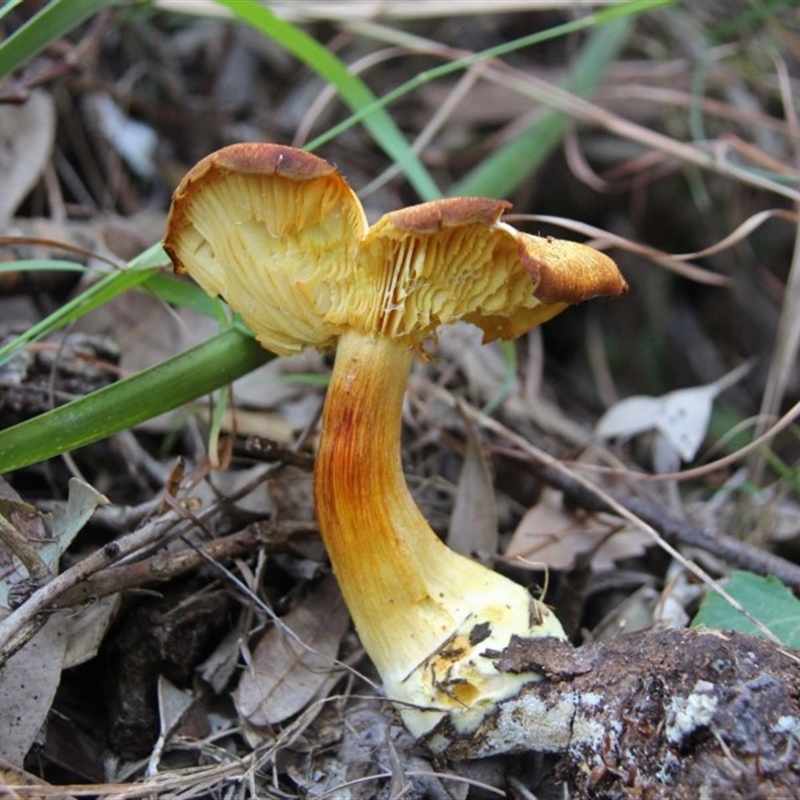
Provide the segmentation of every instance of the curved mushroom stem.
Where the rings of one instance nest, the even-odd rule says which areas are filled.
[[[326,400],[315,475],[315,499],[321,534],[364,647],[380,673],[389,697],[401,703],[403,719],[413,734],[423,735],[446,713],[455,711],[469,727],[477,723],[468,712],[479,714],[499,698],[508,696],[536,675],[517,676],[498,672],[484,652],[504,649],[512,635],[565,637],[559,623],[551,612],[522,587],[447,548],[430,527],[410,495],[402,470],[400,441],[403,397],[414,353],[406,343],[383,336],[349,332],[340,337],[335,364]]]

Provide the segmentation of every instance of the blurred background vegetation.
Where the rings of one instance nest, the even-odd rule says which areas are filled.
[[[484,362],[458,337],[418,376],[491,411],[504,425],[555,455],[591,464],[600,480],[662,505],[680,517],[795,561],[800,553],[800,450],[794,420],[800,395],[800,252],[796,209],[800,195],[800,17],[792,0],[561,2],[557,0],[141,0],[7,0],[0,11],[0,412],[0,471],[22,501],[51,503],[66,496],[69,477],[80,474],[118,506],[138,506],[160,496],[176,455],[201,472],[222,463],[235,472],[253,464],[243,445],[252,436],[286,449],[314,424],[328,367],[318,357],[258,369],[269,359],[222,307],[171,274],[159,245],[172,191],[188,168],[209,152],[236,141],[273,141],[309,148],[336,164],[360,196],[371,219],[402,206],[451,194],[505,197],[514,203],[514,225],[534,233],[589,241],[614,256],[632,288],[625,298],[574,308],[514,346],[492,348]],[[462,423],[419,388],[409,416],[407,461],[411,487],[438,529],[446,532],[468,439]],[[529,472],[503,457],[503,442],[490,441],[502,552],[540,493]],[[650,409],[602,448],[595,435],[597,421],[621,399],[642,395],[664,401],[677,390],[713,385],[740,366],[749,365],[710,399],[686,395]],[[657,424],[676,408],[700,443],[687,459],[664,451]],[[781,432],[743,454],[677,481],[644,484],[638,476],[703,464],[736,452],[781,420]],[[611,559],[614,603],[632,594],[626,557],[642,556],[639,545]],[[636,561],[637,580],[663,589],[667,567],[659,558]],[[287,501],[290,520],[311,518],[310,499]],[[245,374],[251,377],[231,396],[224,387]],[[702,565],[722,576],[727,569],[708,557]],[[577,570],[572,553],[552,568]],[[298,478],[273,490],[286,500]]]

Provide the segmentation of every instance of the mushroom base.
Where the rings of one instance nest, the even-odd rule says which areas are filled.
[[[395,702],[406,727],[416,737],[425,736],[447,717],[449,727],[463,737],[469,737],[500,702],[518,694],[524,685],[543,679],[541,673],[532,670],[516,674],[497,670],[496,661],[515,637],[546,638],[567,641],[560,622],[546,606],[532,598],[524,588],[492,572],[493,596],[484,597],[480,606],[475,609],[456,630],[407,675],[401,677],[383,676],[387,695]]]
[[[314,479],[316,508],[321,533],[339,583],[363,645],[383,679],[388,697],[397,703],[409,731],[420,737],[447,715],[457,717],[465,727],[475,725],[496,701],[514,694],[524,682],[537,679],[535,672],[520,676],[498,672],[492,659],[510,643],[512,636],[565,638],[559,622],[543,604],[533,599],[524,587],[447,548],[426,521],[407,489],[401,461],[402,404],[414,350],[403,340],[351,331],[341,336],[325,405]]]

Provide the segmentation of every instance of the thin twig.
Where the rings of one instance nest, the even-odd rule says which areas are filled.
[[[215,503],[194,516],[193,520],[187,520],[185,515],[171,511],[144,525],[138,530],[105,545],[56,577],[38,590],[23,604],[0,622],[0,666],[36,632],[45,612],[62,594],[76,586],[105,567],[135,553],[142,558],[148,555],[147,548],[160,548],[173,539],[184,535],[199,521],[204,521],[219,513],[220,503]],[[223,502],[234,502],[250,494],[254,489],[281,469],[282,465],[277,464],[268,466],[227,498]]]
[[[252,526],[229,535],[214,539],[196,548],[189,547],[173,552],[159,552],[143,560],[101,570],[80,583],[66,590],[53,604],[53,608],[63,608],[97,600],[114,593],[167,582],[198,569],[206,563],[208,558],[219,560],[237,558],[249,552],[261,543],[277,548],[297,533],[315,530],[315,526],[307,522],[286,522],[270,522],[268,531],[262,532]]]
[[[38,590],[23,604],[0,622],[0,667],[27,639],[19,640],[18,635],[24,627],[34,624],[37,618],[67,589],[78,584],[100,569],[141,548],[163,538],[168,530],[181,521],[181,517],[174,512],[170,512],[144,526],[140,529],[102,547],[63,572]],[[13,643],[13,647],[9,648],[9,643]]]
[[[671,542],[704,550],[734,566],[741,567],[762,575],[773,575],[793,589],[800,591],[800,566],[748,543],[724,534],[709,534],[700,527],[676,517],[654,503],[637,497],[619,497],[612,495],[617,503],[651,526]],[[596,512],[614,512],[608,503],[595,492],[588,489],[566,473],[527,459],[545,482],[558,489],[585,510]]]

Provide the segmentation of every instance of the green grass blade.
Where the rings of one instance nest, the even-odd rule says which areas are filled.
[[[466,69],[480,62],[504,56],[563,36],[607,24],[615,20],[630,17],[674,4],[677,0],[630,0],[619,5],[601,9],[585,16],[458,59],[420,73],[346,119],[330,128],[307,145],[307,149],[316,149],[362,121],[379,108],[385,108],[421,86],[443,77]]]
[[[346,104],[356,112],[368,110],[360,120],[377,142],[404,172],[410,182],[422,199],[431,200],[441,196],[441,192],[406,140],[396,124],[382,106],[376,104],[376,97],[360,78],[350,73],[345,64],[330,51],[298,27],[277,17],[267,8],[254,0],[216,0],[219,4],[224,6],[240,19],[270,38],[304,63],[326,81],[334,86]]]
[[[771,22],[778,10],[785,6],[796,5],[796,0],[760,0],[752,1],[747,4],[738,4],[730,8],[732,12],[744,9],[739,13],[734,13],[709,32],[709,38],[713,41],[709,44],[709,48],[714,43],[721,43],[733,36],[746,37],[749,29],[757,27],[761,36],[769,28]]]
[[[86,396],[0,432],[0,473],[12,471],[94,442],[178,407],[227,384],[260,366],[273,357],[248,334],[234,327],[191,349],[162,363]]]
[[[219,315],[213,299],[195,283],[162,271],[153,267],[141,272],[141,283],[138,275],[134,280],[138,283],[134,288],[154,294],[167,303],[194,311],[210,318],[218,319]],[[27,259],[0,264],[0,274],[22,272],[86,272],[86,266],[77,262],[55,259]],[[118,277],[126,272],[107,273],[112,292],[124,291],[129,287],[126,280]],[[58,324],[60,317],[50,317],[46,327],[51,331]],[[79,302],[82,311],[86,309],[86,293]],[[98,292],[96,284],[87,291]]]
[[[66,34],[98,11],[117,0],[53,0],[4,41],[0,45],[0,78],[5,77],[23,64],[29,62],[52,42]]]
[[[5,4],[0,10],[0,21],[10,12],[15,8],[20,5],[23,0],[6,0]]]
[[[118,295],[147,281],[152,276],[153,271],[167,262],[167,257],[159,243],[151,247],[131,262],[128,269],[106,274],[78,296],[67,302],[50,315],[37,323],[0,349],[0,366],[8,362],[33,342],[39,341]]]
[[[212,298],[196,284],[189,281],[161,271],[157,271],[150,276],[141,288],[142,291],[151,292],[165,302],[175,306],[185,308],[212,319],[220,319],[219,313],[220,301]]]
[[[19,272],[55,271],[85,272],[87,267],[77,262],[60,259],[24,259],[17,261],[7,262],[0,264],[0,274]]]
[[[480,165],[452,187],[449,193],[455,196],[506,196],[528,179],[560,143],[570,119],[564,112],[552,112],[538,120],[528,128],[482,161]],[[585,95],[599,83],[608,66],[618,54],[626,41],[633,27],[631,17],[621,17],[596,28],[590,35],[564,88],[578,95]]]

